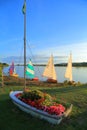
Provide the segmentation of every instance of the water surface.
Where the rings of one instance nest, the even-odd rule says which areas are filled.
[[[73,80],[77,82],[80,81],[82,83],[87,83],[87,67],[73,67],[72,70],[73,76]],[[57,66],[56,68],[55,66],[57,77],[58,82],[65,82],[63,81],[67,80],[64,76],[66,69],[66,67],[61,67]],[[45,66],[34,66],[35,72],[35,76],[36,76],[41,80],[46,80],[46,78],[42,77],[42,74],[44,70]],[[24,67],[22,66],[15,66],[16,71],[20,77],[23,77],[24,73],[23,70],[24,72]],[[5,67],[4,70],[5,74],[6,72],[7,74],[9,67]],[[27,78],[29,78],[28,76]]]

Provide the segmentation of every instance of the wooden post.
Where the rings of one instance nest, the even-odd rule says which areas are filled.
[[[3,74],[3,67],[2,69],[2,87],[4,87],[4,83]]]
[[[3,73],[3,66],[1,62],[0,69],[0,83],[2,87],[4,86]]]

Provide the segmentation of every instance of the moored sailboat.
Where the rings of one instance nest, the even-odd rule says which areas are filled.
[[[9,76],[18,77],[18,73],[17,75],[15,68],[14,63],[13,61],[12,64],[9,69]]]
[[[26,72],[26,76],[30,77],[28,78],[35,81],[37,81],[39,80],[37,76],[36,78],[35,75],[34,67],[31,60],[30,60],[28,64],[27,63]]]
[[[42,75],[43,76],[49,78],[46,80],[48,81],[46,82],[57,83],[57,78],[55,69],[53,59],[53,55],[51,55],[51,57],[49,59],[44,71]]]

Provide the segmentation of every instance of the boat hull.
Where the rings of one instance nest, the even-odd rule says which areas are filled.
[[[46,82],[51,83],[57,83],[57,80],[55,80],[50,78],[46,80],[48,81]]]
[[[53,115],[51,115],[46,112],[39,110],[38,109],[27,104],[18,99],[15,95],[19,93],[22,93],[24,91],[12,91],[12,93],[11,91],[9,95],[14,104],[20,108],[18,109],[20,109],[25,112],[26,112],[35,117],[46,120],[47,121],[50,123],[55,124],[59,124],[62,120],[64,116],[64,115],[59,116]]]
[[[13,74],[9,76],[15,77],[18,77],[18,74]]]

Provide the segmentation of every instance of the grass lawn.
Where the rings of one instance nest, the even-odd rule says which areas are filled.
[[[8,86],[1,88],[0,86],[0,130],[87,130],[87,85],[83,85],[85,86],[78,86],[74,87],[70,86],[66,87],[39,87],[31,86],[31,89],[38,89],[45,92],[49,93],[51,95],[56,97],[58,101],[62,102],[63,103],[72,103],[73,105],[73,109],[69,117],[65,119],[58,125],[54,125],[50,124],[47,122],[46,121],[35,118],[18,109],[12,102],[9,97],[9,92],[12,90],[21,90],[24,88],[20,86]]]

